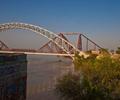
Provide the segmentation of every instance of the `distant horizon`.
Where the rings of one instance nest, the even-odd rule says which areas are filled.
[[[61,0],[62,1],[56,0],[51,0],[51,2],[48,0],[30,0],[29,2],[24,0],[19,1],[17,0],[10,1],[8,0],[1,0],[0,7],[1,16],[0,17],[0,24],[4,23],[13,22],[18,22],[29,23],[31,24],[40,26],[51,31],[55,33],[64,32],[79,32],[83,33],[89,37],[91,39],[101,46],[105,48],[111,49],[115,49],[120,46],[120,12],[119,14],[120,8],[120,1],[118,0],[82,0],[78,1],[78,0],[71,1],[67,1]],[[19,44],[19,47],[38,47],[41,42],[46,41],[46,39],[42,37],[42,38],[30,31],[26,31],[18,30],[20,31],[15,30],[17,31],[1,32],[0,33],[0,40],[2,40],[10,46],[17,47]]]

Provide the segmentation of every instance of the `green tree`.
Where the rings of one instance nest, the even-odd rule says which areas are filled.
[[[120,54],[120,47],[118,47],[116,51],[117,54]]]

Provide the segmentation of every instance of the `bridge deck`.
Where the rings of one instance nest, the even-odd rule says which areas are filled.
[[[64,54],[56,53],[45,53],[33,52],[27,52],[15,51],[0,51],[0,53],[21,53],[29,55],[43,55],[56,56],[70,56],[68,54]],[[72,56],[74,56],[74,54],[69,54]]]

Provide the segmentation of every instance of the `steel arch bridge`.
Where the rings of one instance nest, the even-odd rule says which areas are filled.
[[[73,56],[71,53],[70,49],[68,48],[72,48],[72,50],[75,54],[75,52],[79,52],[80,54],[81,51],[69,42],[63,38],[56,34],[48,30],[41,27],[30,24],[15,22],[14,23],[10,23],[0,24],[0,32],[6,31],[9,30],[18,29],[29,30],[39,34],[40,35],[41,35],[47,38],[51,41],[53,42],[60,48],[65,52],[66,52],[67,55],[71,57]],[[56,37],[57,39],[58,40],[55,39]],[[1,43],[3,44],[2,41]],[[6,46],[5,44],[4,46]]]

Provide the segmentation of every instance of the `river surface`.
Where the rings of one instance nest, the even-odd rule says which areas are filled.
[[[73,64],[71,59],[67,58],[52,56],[45,56],[29,55],[31,56],[27,56],[27,62],[28,60],[27,69],[27,85],[26,90],[27,88],[26,95],[26,99],[29,100],[59,100],[59,97],[57,96],[55,91],[54,90],[56,82],[56,79],[66,73],[68,73],[68,72],[73,70]]]

